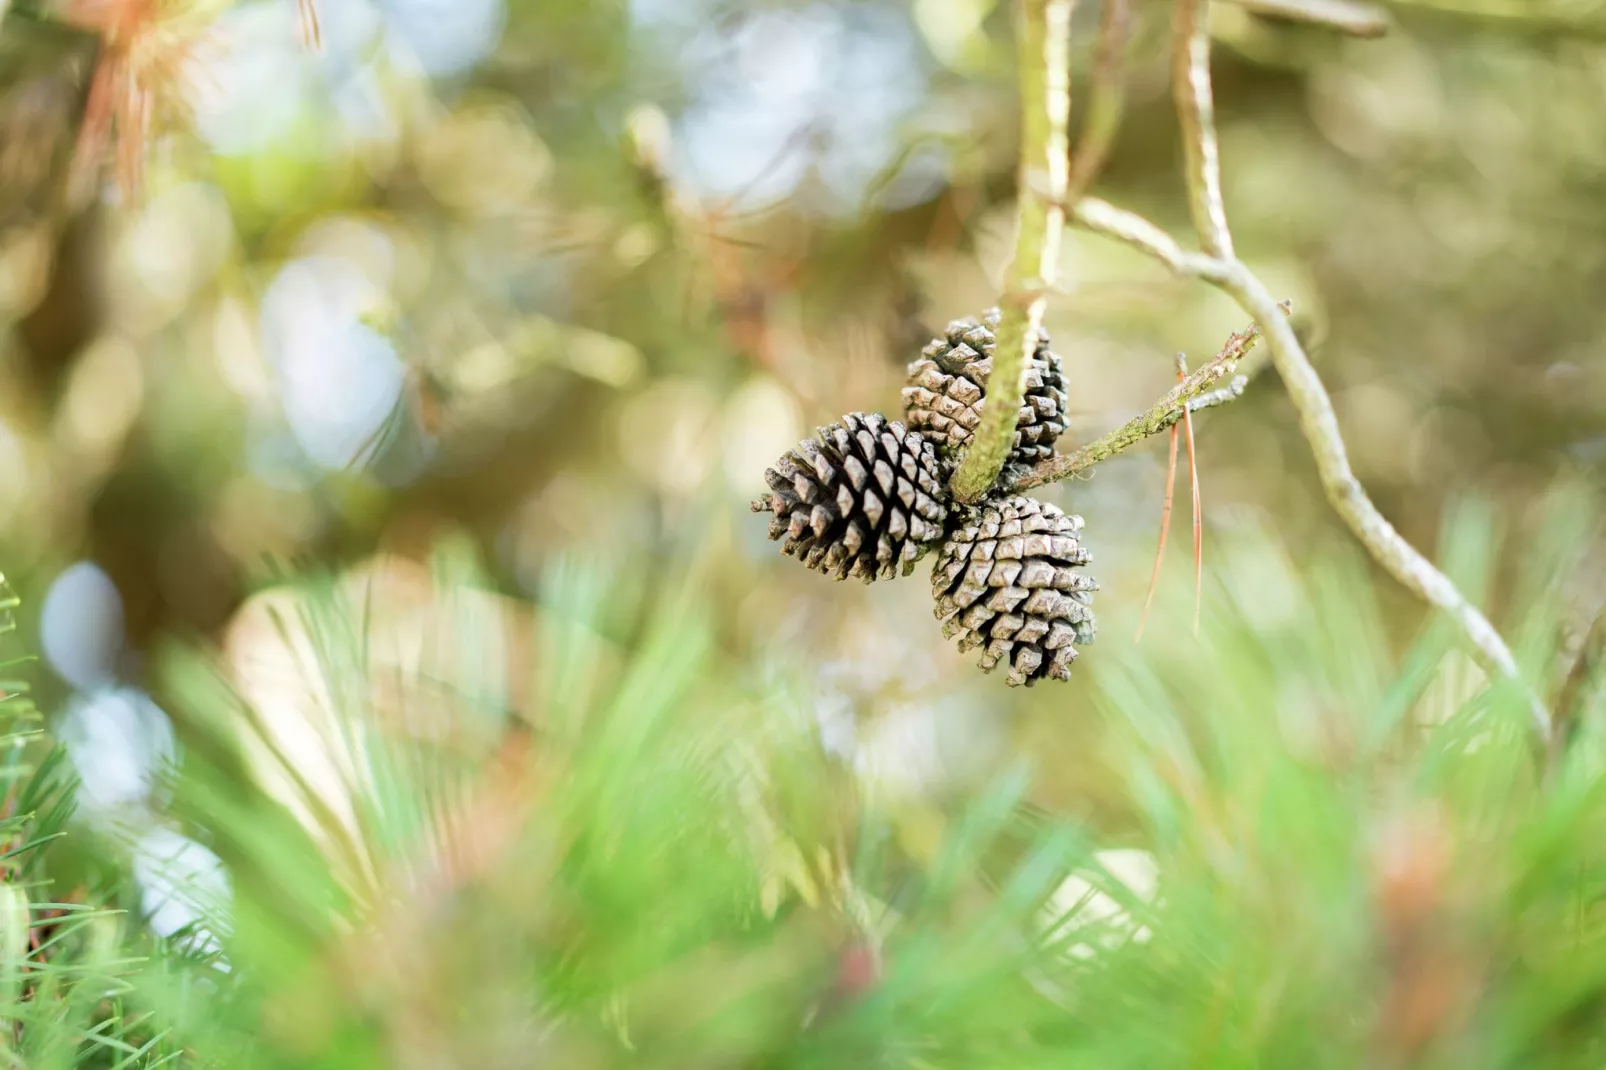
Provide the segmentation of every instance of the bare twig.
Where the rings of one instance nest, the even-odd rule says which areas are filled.
[[[1105,163],[1119,127],[1124,109],[1125,73],[1125,53],[1130,26],[1129,0],[1103,0],[1085,122],[1071,159],[1068,188],[1062,200],[1066,203],[1075,204],[1092,184]]]
[[[1170,235],[1141,217],[1089,197],[1067,205],[1068,174],[1060,170],[1069,93],[1062,76],[1070,4],[1046,0],[1023,0],[1022,85],[1025,112],[1019,235],[1004,305],[992,386],[975,443],[952,483],[957,498],[972,501],[991,486],[1007,452],[1022,391],[1027,345],[1040,320],[1044,292],[1053,287],[1057,243],[1035,229],[1068,219],[1146,252],[1180,275],[1201,278],[1228,293],[1254,319],[1295,407],[1329,502],[1376,561],[1410,591],[1451,618],[1486,671],[1514,685],[1527,700],[1537,736],[1547,745],[1553,733],[1550,712],[1523,678],[1508,645],[1484,615],[1383,517],[1354,474],[1330,398],[1281,307],[1261,280],[1237,259],[1224,207],[1210,71],[1209,0],[1178,0],[1174,19],[1173,80],[1182,133],[1191,214],[1205,255],[1185,251]],[[1232,372],[1220,356],[1135,420],[1076,453],[1039,464],[1009,487],[1015,491],[1065,478],[1175,423],[1212,385]],[[1032,168],[1048,150],[1048,183],[1034,186]],[[1224,392],[1212,391],[1211,405],[1242,392],[1236,378]],[[1044,100],[1043,114],[1033,118],[1031,101]],[[1256,335],[1246,334],[1245,350]]]
[[[1216,356],[1180,382],[1141,414],[1095,441],[1069,454],[1054,457],[1038,464],[1010,484],[1009,489],[1012,493],[1065,479],[1120,453],[1146,438],[1172,428],[1185,413],[1222,404],[1241,395],[1247,382],[1245,377],[1234,377],[1227,386],[1213,389],[1221,380],[1233,375],[1239,363],[1250,353],[1260,337],[1259,328],[1252,326],[1242,332],[1234,334]]]
[[[1325,27],[1352,36],[1372,39],[1386,34],[1390,26],[1389,16],[1384,9],[1363,0],[1228,0],[1240,8],[1260,15]]]
[[[1239,374],[1226,386],[1206,393],[1188,402],[1187,408],[1189,412],[1196,412],[1228,403],[1241,397],[1251,377],[1249,374]]]
[[[1064,221],[1063,200],[1069,178],[1069,40],[1072,0],[1019,0],[1019,60],[1022,118],[1022,145],[1019,182],[1018,230],[1013,258],[1006,275],[993,364],[979,426],[949,485],[955,497],[962,502],[976,501],[995,484],[1012,444],[1029,362],[1046,303],[1047,292],[1056,284]],[[1035,195],[1037,171],[1046,179],[1046,198]]]
[[[1209,0],[1178,0],[1173,24],[1174,40],[1172,56],[1173,91],[1182,127],[1190,208],[1202,247],[1215,258],[1232,258],[1233,244],[1226,217],[1222,193],[1219,152],[1214,120],[1213,93],[1209,67],[1210,59]]]
[[[1216,258],[1186,251],[1167,233],[1141,216],[1090,196],[1067,208],[1067,217],[1083,228],[1105,235],[1153,256],[1179,275],[1196,277],[1215,282],[1225,278],[1226,264]]]

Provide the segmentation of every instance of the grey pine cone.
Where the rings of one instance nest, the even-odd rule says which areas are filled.
[[[1026,496],[987,499],[947,537],[933,570],[935,613],[946,637],[958,636],[960,651],[985,647],[978,665],[988,673],[1001,663],[1007,665],[1010,686],[1031,685],[1041,678],[1068,680],[1077,645],[1092,643],[1097,631],[1090,603],[1098,582],[1081,570],[1091,558],[1078,539],[1083,519]]]
[[[817,431],[816,438],[804,440],[764,473],[772,492],[751,503],[753,511],[772,511],[768,537],[783,542],[783,553],[800,557],[809,568],[828,573],[841,580],[852,574],[867,582],[909,574],[918,558],[942,538],[950,511],[934,446],[922,436],[877,413],[855,413]]]
[[[933,340],[922,352],[921,358],[908,366],[908,381],[902,393],[907,423],[934,440],[943,459],[951,460],[967,447],[980,420],[982,402],[993,364],[999,309],[990,309],[981,319],[960,319],[949,324],[943,338]],[[1027,387],[1019,414],[1013,447],[1005,466],[1006,473],[1018,471],[1052,455],[1056,440],[1066,427],[1066,393],[1060,358],[1050,350],[1048,334],[1040,329],[1027,375]]]

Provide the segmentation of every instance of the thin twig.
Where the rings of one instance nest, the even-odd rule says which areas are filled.
[[[1006,275],[993,366],[978,428],[949,485],[960,502],[975,502],[995,484],[1012,445],[1030,359],[1048,295],[1057,280],[1064,219],[1062,204],[1069,177],[1069,63],[1071,0],[1020,0],[1019,56],[1022,120],[1022,141],[1019,183],[1018,229],[1014,254]],[[1035,175],[1040,171],[1046,179],[1046,198],[1035,195]]]
[[[1223,379],[1233,375],[1240,362],[1250,353],[1260,337],[1259,328],[1252,326],[1232,336],[1217,355],[1179,383],[1138,416],[1093,442],[1068,454],[1053,457],[1034,466],[1010,484],[1009,490],[1013,493],[1065,479],[1120,453],[1146,438],[1172,428],[1188,412],[1220,405],[1241,395],[1247,382],[1246,378],[1234,377],[1226,387],[1211,389]]]
[[[1067,208],[1067,217],[1081,227],[1105,235],[1153,256],[1179,275],[1196,277],[1215,282],[1225,277],[1226,264],[1217,258],[1184,250],[1171,235],[1137,214],[1117,207],[1097,198],[1088,197]]]
[[[1227,386],[1203,394],[1189,401],[1186,408],[1190,412],[1197,412],[1236,400],[1241,397],[1252,375],[1239,373]]]
[[[1225,259],[1234,256],[1233,243],[1225,212],[1221,181],[1219,151],[1214,121],[1213,93],[1209,67],[1210,59],[1209,0],[1177,0],[1173,27],[1172,75],[1174,96],[1182,128],[1190,208],[1202,247],[1214,257]]]
[[[1259,15],[1325,27],[1354,37],[1371,38],[1383,36],[1390,27],[1390,20],[1386,11],[1374,4],[1360,0],[1228,0],[1237,6]]]
[[[1107,159],[1124,112],[1125,78],[1125,54],[1131,21],[1128,0],[1103,0],[1085,122],[1071,159],[1068,188],[1062,200],[1073,205],[1091,186]]]
[[[1209,0],[1178,0],[1174,22],[1173,81],[1182,132],[1190,207],[1205,255],[1187,252],[1165,232],[1137,215],[1088,198],[1069,206],[1063,201],[1068,175],[1055,171],[1064,153],[1049,152],[1049,182],[1040,192],[1033,186],[1032,167],[1044,147],[1063,140],[1069,88],[1061,90],[1070,4],[1046,0],[1023,0],[1022,75],[1025,138],[1020,182],[1021,224],[1005,305],[992,386],[977,439],[952,483],[957,498],[972,501],[991,486],[1009,446],[1022,390],[1027,345],[1040,319],[1044,293],[1053,286],[1054,265],[1046,254],[1058,244],[1032,227],[1067,218],[1145,251],[1181,275],[1199,277],[1226,291],[1255,320],[1298,414],[1328,500],[1374,559],[1406,588],[1450,617],[1487,671],[1515,685],[1528,702],[1537,735],[1547,746],[1552,735],[1551,714],[1522,676],[1509,647],[1487,618],[1384,518],[1353,473],[1330,398],[1281,307],[1261,280],[1236,258],[1223,200],[1210,71]],[[1010,487],[1016,491],[1067,477],[1157,431],[1173,425],[1203,388],[1183,394],[1184,384],[1141,417],[1077,453],[1039,464]],[[1043,115],[1033,118],[1030,101],[1044,99]],[[1212,361],[1213,382],[1228,374]]]

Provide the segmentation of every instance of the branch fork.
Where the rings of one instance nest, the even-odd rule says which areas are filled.
[[[1216,357],[1185,377],[1141,414],[1093,442],[1065,455],[1056,456],[1034,466],[1010,484],[1008,490],[1013,493],[1069,478],[1124,451],[1146,438],[1169,429],[1179,422],[1185,414],[1220,405],[1240,397],[1248,383],[1248,376],[1235,375],[1239,365],[1262,338],[1258,326],[1252,325],[1243,331],[1233,334]],[[1228,385],[1213,389],[1216,384],[1230,377]]]

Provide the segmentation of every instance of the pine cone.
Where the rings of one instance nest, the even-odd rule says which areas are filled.
[[[1097,581],[1078,570],[1091,559],[1077,537],[1083,519],[1026,496],[986,499],[945,541],[933,572],[935,611],[946,637],[958,636],[961,651],[986,645],[979,666],[989,673],[1001,660],[1009,665],[1008,684],[1030,686],[1041,678],[1068,679],[1076,645],[1092,643],[1097,631],[1090,606]]]
[[[935,441],[944,460],[952,460],[967,447],[980,420],[982,401],[992,368],[996,340],[994,331],[1001,317],[998,309],[989,310],[980,322],[971,318],[950,322],[943,338],[935,339],[923,350],[921,358],[908,366],[908,383],[902,393],[909,428],[924,432]],[[1018,418],[1013,448],[1006,462],[1005,472],[1015,472],[1052,455],[1054,442],[1066,428],[1066,393],[1060,358],[1050,350],[1047,332],[1039,329],[1035,348],[1027,374],[1027,387]]]
[[[948,494],[941,479],[935,449],[928,440],[877,413],[855,413],[817,431],[817,439],[806,439],[765,472],[765,477],[773,492],[751,503],[753,511],[771,510],[769,538],[784,541],[783,553],[801,556],[808,567],[832,574],[838,581],[854,574],[867,582],[911,572],[918,557],[942,538],[948,516]]]

